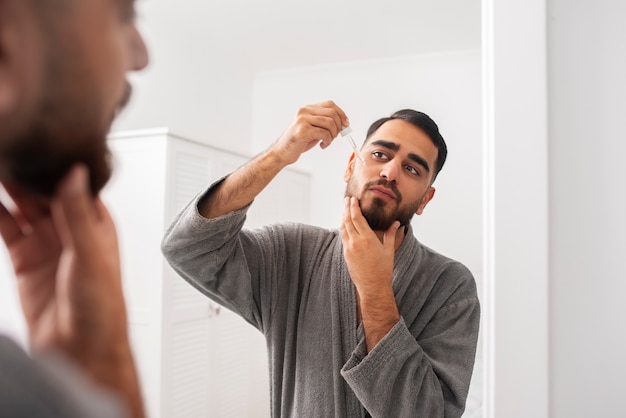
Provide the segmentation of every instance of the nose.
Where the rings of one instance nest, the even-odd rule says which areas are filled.
[[[130,44],[130,49],[131,59],[130,63],[132,71],[138,71],[144,69],[148,65],[149,61],[149,54],[145,43],[143,38],[137,28],[133,26],[133,31],[131,35]]]
[[[390,161],[382,167],[380,174],[380,176],[390,182],[396,183],[398,172],[398,168],[395,166],[397,165],[392,162],[394,161]]]

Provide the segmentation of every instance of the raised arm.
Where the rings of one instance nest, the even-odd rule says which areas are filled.
[[[343,110],[331,101],[310,105],[299,109],[294,119],[289,127],[271,147],[228,176],[216,189],[199,202],[199,213],[206,218],[215,218],[242,208],[251,203],[282,169],[298,160],[301,154],[309,150],[319,143],[322,148],[328,147],[339,133],[343,126],[348,126],[349,122]]]

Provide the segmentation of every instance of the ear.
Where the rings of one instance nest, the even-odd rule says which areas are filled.
[[[356,156],[354,152],[353,152],[350,157],[343,177],[344,181],[347,182],[351,176],[354,168],[355,160]]]
[[[415,213],[420,216],[423,212],[427,204],[431,201],[434,196],[436,189],[432,186],[428,188],[428,189],[422,198],[420,205]]]

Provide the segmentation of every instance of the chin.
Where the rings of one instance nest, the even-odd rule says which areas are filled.
[[[28,134],[21,137],[10,146],[3,149],[0,158],[0,164],[2,168],[2,180],[8,181],[15,186],[32,193],[50,197],[55,193],[59,183],[73,166],[81,163],[87,167],[90,177],[90,187],[93,194],[97,195],[108,181],[111,175],[111,155],[106,142],[106,137],[98,134],[82,135],[76,131],[66,131],[60,132],[41,129],[32,129]]]
[[[7,176],[10,181],[21,188],[29,192],[47,197],[53,196],[59,184],[73,166],[77,164],[83,164],[87,166],[89,173],[89,181],[90,189],[93,195],[97,195],[106,184],[111,177],[110,158],[106,158],[99,161],[86,161],[82,159],[75,159],[62,161],[56,160],[53,163],[40,161],[36,162],[31,159],[29,164],[12,165]]]

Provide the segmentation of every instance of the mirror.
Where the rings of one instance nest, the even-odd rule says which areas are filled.
[[[423,0],[362,1],[295,3],[284,0],[212,2],[189,0],[184,2],[139,1],[139,24],[151,53],[151,66],[143,73],[131,76],[136,92],[127,111],[114,123],[113,132],[162,127],[179,136],[248,157],[267,147],[287,126],[299,106],[332,98],[349,115],[355,139],[360,143],[370,122],[405,106],[426,112],[438,123],[449,148],[448,160],[435,185],[438,192],[423,216],[414,219],[414,231],[421,242],[468,265],[480,286],[482,273],[481,58],[481,3],[476,0],[445,0],[430,2]],[[351,151],[349,144],[338,141],[328,150],[314,149],[302,158],[294,168],[310,175],[311,203],[309,223],[335,229],[339,224],[345,186],[341,177]],[[251,338],[258,362],[249,369],[257,374],[246,382],[250,395],[249,409],[259,412],[259,417],[269,416],[263,348],[255,330]],[[151,417],[162,416],[159,398],[167,398],[167,382],[159,383],[159,368],[141,367]],[[479,353],[465,416],[481,417],[481,358]],[[209,387],[238,391],[237,382],[225,382],[225,376],[214,376]],[[140,360],[147,365],[161,350],[141,347],[141,337],[133,337],[140,351],[149,353]],[[210,331],[219,332],[226,314],[221,312],[220,322],[214,322]],[[230,405],[214,402],[227,411]],[[242,416],[225,412],[220,416]],[[10,294],[0,289],[0,296]]]

